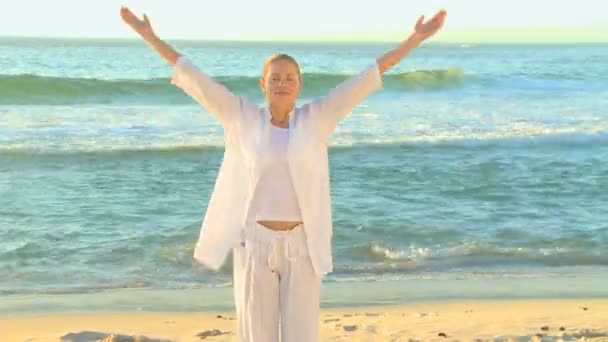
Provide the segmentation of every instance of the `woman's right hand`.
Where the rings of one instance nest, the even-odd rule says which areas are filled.
[[[126,7],[121,7],[121,16],[124,22],[128,25],[137,33],[164,59],[172,66],[176,65],[178,59],[181,55],[170,46],[155,35],[148,17],[144,13],[142,21]]]
[[[148,38],[153,37],[155,34],[153,30],[150,22],[148,18],[144,13],[143,20],[139,19],[133,12],[126,7],[122,7],[120,13],[122,18],[124,22],[128,25],[137,33],[145,39]]]

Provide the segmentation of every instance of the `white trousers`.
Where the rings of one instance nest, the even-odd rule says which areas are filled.
[[[233,259],[234,292],[237,316],[237,338],[239,342],[317,342],[319,338],[320,294],[321,279],[315,273],[309,256],[303,223],[289,231],[274,231],[256,222],[251,222],[246,225],[244,246],[235,248]]]

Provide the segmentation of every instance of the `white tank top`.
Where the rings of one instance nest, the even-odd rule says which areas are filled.
[[[287,146],[289,138],[289,129],[277,127],[271,124],[271,133],[270,144],[264,152],[261,162],[267,164],[262,166],[263,171],[255,192],[252,205],[255,215],[256,221],[302,221],[301,214],[295,190],[289,170],[287,158]]]

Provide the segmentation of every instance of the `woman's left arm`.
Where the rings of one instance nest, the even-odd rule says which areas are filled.
[[[443,25],[447,14],[446,10],[441,10],[430,20],[424,23],[424,16],[420,17],[416,23],[414,32],[396,48],[377,58],[375,63],[361,72],[341,83],[326,96],[317,99],[309,104],[311,112],[316,113],[314,120],[323,138],[329,138],[339,122],[345,115],[351,112],[354,107],[375,91],[382,87],[382,74],[389,69],[397,64],[423,41],[434,35]]]
[[[396,48],[388,52],[377,59],[379,71],[382,74],[389,69],[396,65],[413,50],[418,47],[421,42],[429,38],[441,29],[445,20],[447,13],[445,10],[441,10],[430,20],[424,24],[424,16],[421,16],[416,23],[414,32]]]

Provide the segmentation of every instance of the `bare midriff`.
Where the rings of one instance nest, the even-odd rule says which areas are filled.
[[[279,231],[290,230],[294,228],[300,224],[302,224],[302,222],[294,221],[258,221],[256,222],[272,230]]]

